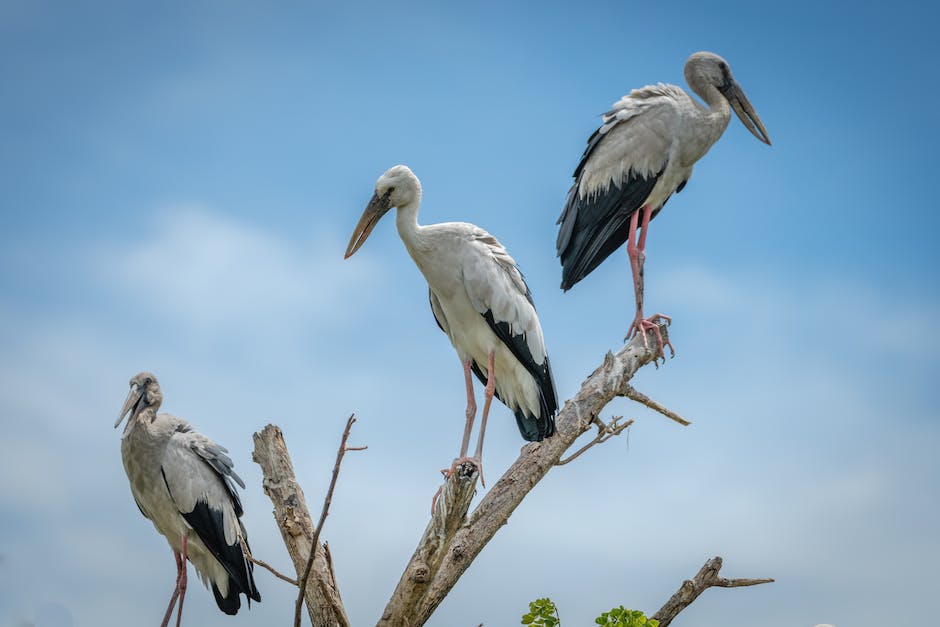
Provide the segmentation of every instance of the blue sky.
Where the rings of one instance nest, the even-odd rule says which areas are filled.
[[[682,64],[697,49],[725,56],[775,142],[761,145],[736,119],[650,229],[647,269],[647,308],[671,314],[678,357],[637,376],[635,386],[694,421],[687,430],[621,398],[603,412],[637,419],[629,434],[550,474],[530,495],[443,603],[430,625],[515,625],[531,599],[551,595],[567,625],[583,625],[616,604],[653,611],[709,557],[723,555],[726,576],[776,577],[769,587],[708,591],[679,620],[704,627],[926,624],[940,550],[940,429],[935,391],[940,347],[935,166],[936,10],[928,4],[750,3],[388,3],[64,3],[0,2],[0,181],[0,586],[0,624],[115,625],[154,623],[162,615],[175,572],[170,550],[134,507],[122,468],[114,422],[133,373],[152,369],[164,385],[165,407],[229,448],[247,487],[245,520],[256,554],[286,570],[289,566],[251,457],[251,434],[270,421],[282,425],[309,502],[320,506],[345,416],[358,413],[353,441],[370,449],[347,457],[326,529],[346,607],[357,626],[377,619],[427,520],[429,502],[460,442],[463,402],[461,366],[428,311],[425,286],[387,219],[351,261],[341,255],[377,177],[392,164],[407,163],[424,183],[423,222],[471,220],[499,237],[523,268],[536,300],[562,399],[570,397],[607,351],[618,348],[633,306],[627,258],[618,252],[568,294],[561,294],[554,227],[584,142],[608,106],[632,88],[659,81],[683,85]],[[189,625],[285,624],[293,591],[263,572],[257,575],[264,602],[230,620],[196,584],[185,605]],[[514,460],[522,443],[508,409],[496,407],[488,430],[484,465],[493,480]]]

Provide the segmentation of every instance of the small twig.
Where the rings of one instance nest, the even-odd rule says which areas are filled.
[[[291,578],[281,573],[265,562],[254,557],[243,537],[241,543],[244,556],[253,563],[264,568],[277,577],[293,585],[297,586],[298,584],[297,580]]]
[[[722,558],[714,557],[706,562],[693,579],[684,581],[679,589],[651,618],[658,620],[661,627],[667,627],[676,616],[687,607],[703,592],[710,587],[735,587],[750,586],[773,582],[773,578],[759,579],[729,579],[717,576],[722,564]]]
[[[561,466],[571,462],[590,448],[598,444],[605,442],[611,438],[618,435],[633,424],[634,420],[631,419],[624,423],[618,425],[618,421],[622,419],[622,416],[614,416],[608,425],[595,416],[594,421],[598,426],[598,432],[594,439],[589,442],[567,458],[557,461],[554,465]]]
[[[356,422],[355,413],[349,417],[339,446],[330,484],[324,502],[320,517],[313,535],[310,553],[305,569],[299,583],[299,593],[295,605],[294,627],[300,627],[301,614],[306,586],[315,557],[321,531],[328,513],[342,460],[347,450],[363,450],[367,447],[346,448],[346,443],[349,437],[352,425]]]
[[[667,417],[684,426],[688,426],[692,423],[681,416],[641,393],[628,384],[623,387],[624,392],[623,395],[630,399],[642,404]]]

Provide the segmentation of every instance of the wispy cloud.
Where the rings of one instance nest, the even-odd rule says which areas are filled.
[[[345,264],[336,234],[312,233],[307,238],[293,238],[267,231],[201,207],[179,206],[155,212],[143,238],[130,244],[112,245],[97,255],[97,269],[120,293],[136,300],[142,309],[151,311],[155,317],[174,320],[208,333],[244,330],[252,325],[274,328],[341,318],[347,314],[338,304],[355,298],[357,285],[370,284],[378,279],[381,269],[368,263]]]

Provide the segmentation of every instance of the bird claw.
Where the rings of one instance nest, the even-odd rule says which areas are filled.
[[[452,465],[445,474],[445,478],[449,479],[452,474],[456,471],[458,466],[469,465],[475,467],[479,474],[482,486],[485,488],[485,483],[481,459],[478,457],[473,457],[466,456],[455,459]]]
[[[661,356],[665,364],[665,354],[664,349],[667,345],[670,349],[671,357],[675,358],[675,350],[673,345],[669,339],[664,342],[660,328],[658,323],[664,320],[668,326],[671,322],[671,317],[658,313],[644,319],[640,313],[631,324],[624,341],[629,341],[639,334],[643,340],[644,347],[648,348],[648,342],[647,331],[652,330],[657,340],[658,350],[655,359],[657,363]]]
[[[451,478],[460,466],[467,465],[475,467],[479,475],[481,481],[481,485],[485,488],[485,483],[481,460],[476,457],[465,456],[460,458],[455,459],[452,465],[448,468],[441,469],[440,472],[444,476],[445,482]],[[432,499],[431,515],[434,516],[436,509],[436,504],[443,490],[443,485],[441,485],[436,492]]]

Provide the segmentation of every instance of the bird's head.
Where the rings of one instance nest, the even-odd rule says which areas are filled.
[[[391,208],[411,205],[420,202],[421,194],[421,186],[419,180],[406,165],[396,165],[386,171],[376,182],[375,191],[360,219],[352,235],[344,257],[349,258],[361,247],[379,221]]]
[[[771,142],[762,122],[740,86],[734,78],[729,65],[723,58],[716,54],[709,52],[696,52],[690,56],[686,63],[684,73],[687,82],[694,91],[705,98],[704,91],[713,86],[729,103],[741,121],[750,132],[761,141],[770,146]]]
[[[133,423],[144,410],[150,409],[155,417],[157,409],[162,402],[162,392],[155,376],[148,372],[141,372],[133,377],[129,382],[130,390],[114,427],[118,427],[128,414],[130,414],[129,423]]]

